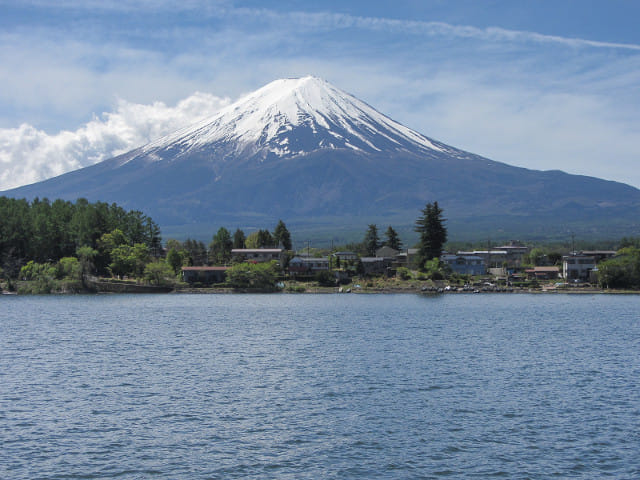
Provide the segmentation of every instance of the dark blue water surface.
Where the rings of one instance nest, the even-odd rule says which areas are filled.
[[[205,479],[254,478],[302,479],[448,478],[640,478],[640,296],[578,295],[184,295],[1,297],[0,302],[0,479],[72,479],[113,478]]]

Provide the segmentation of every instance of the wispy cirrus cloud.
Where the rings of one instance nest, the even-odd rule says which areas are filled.
[[[426,21],[357,16],[340,13],[316,13],[298,12],[284,13],[266,9],[229,9],[225,13],[231,15],[249,17],[276,22],[287,20],[301,28],[313,27],[318,28],[344,29],[355,28],[376,31],[388,31],[404,34],[477,39],[482,41],[503,42],[530,42],[563,45],[569,47],[584,47],[640,51],[640,45],[636,44],[598,41],[580,38],[541,34],[536,32],[521,30],[513,30],[497,27],[480,28],[468,25],[459,25],[435,21]]]

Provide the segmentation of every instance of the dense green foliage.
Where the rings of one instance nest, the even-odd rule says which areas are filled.
[[[138,211],[126,211],[115,204],[109,204],[101,202],[91,203],[84,199],[78,199],[75,203],[61,200],[36,199],[30,202],[24,199],[0,197],[0,265],[11,277],[16,277],[21,267],[30,262],[54,264],[64,257],[76,256],[76,249],[85,246],[100,250],[100,240],[104,235],[118,230],[116,235],[125,239],[128,244],[144,244],[152,254],[159,253],[161,245],[159,226],[149,217]],[[95,257],[96,267],[103,269],[106,265],[99,257]]]
[[[632,246],[620,249],[617,256],[599,263],[598,266],[598,278],[601,286],[607,288],[615,288],[636,289],[640,288],[640,248]]]
[[[323,270],[316,273],[314,277],[315,281],[317,281],[320,286],[330,287],[336,285],[336,278],[333,272],[327,270]]]
[[[446,220],[443,217],[443,210],[439,207],[437,202],[432,203],[428,203],[422,211],[422,215],[417,220],[415,226],[415,230],[420,236],[418,257],[419,265],[421,270],[425,268],[425,263],[430,260],[439,258],[442,253],[444,245],[447,239],[447,230],[444,224]]]
[[[234,265],[226,271],[226,279],[228,284],[234,288],[239,289],[252,289],[266,291],[272,291],[277,289],[276,284],[279,268],[277,262],[272,261],[267,263],[242,263]]]

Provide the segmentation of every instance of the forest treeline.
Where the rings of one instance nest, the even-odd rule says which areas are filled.
[[[22,267],[30,261],[38,263],[54,263],[64,258],[76,256],[79,248],[88,247],[97,251],[104,250],[104,245],[99,244],[104,235],[116,231],[122,234],[123,242],[129,245],[144,245],[152,255],[161,250],[160,228],[151,218],[139,211],[134,210],[128,211],[117,205],[100,202],[93,203],[81,198],[74,202],[62,200],[35,199],[30,202],[24,199],[0,197],[0,268],[11,277],[16,277]],[[94,260],[99,264],[100,260],[99,256]]]

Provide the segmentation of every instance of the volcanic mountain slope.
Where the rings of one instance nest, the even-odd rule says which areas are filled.
[[[165,229],[182,225],[187,230],[194,225],[266,226],[281,218],[291,225],[329,229],[350,224],[361,229],[371,222],[410,226],[426,202],[438,200],[454,228],[501,230],[506,234],[519,231],[543,234],[552,230],[582,229],[632,234],[639,229],[640,191],[628,185],[554,171],[542,172],[509,166],[440,143],[397,123],[351,95],[316,77],[276,80],[219,111],[216,115],[123,155],[42,182],[5,192],[9,196],[100,200],[140,209],[160,223]]]

